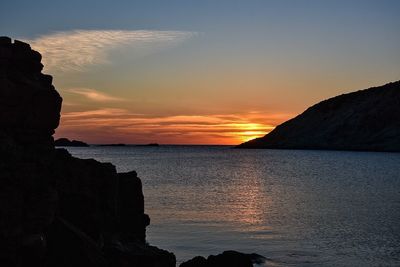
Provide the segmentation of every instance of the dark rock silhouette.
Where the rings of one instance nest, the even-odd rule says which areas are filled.
[[[90,146],[86,143],[81,141],[76,140],[72,140],[72,141],[66,138],[60,138],[56,140],[55,139],[54,145],[56,146],[60,146],[69,147],[67,146],[76,147],[86,147]]]
[[[207,259],[201,256],[196,256],[196,257],[180,264],[179,267],[207,267],[208,265]]]
[[[145,144],[145,146],[150,146],[157,147],[160,145],[157,143],[148,143],[150,144]]]
[[[309,108],[304,112],[293,119],[289,120],[278,126],[266,136],[252,140],[237,146],[239,148],[260,148],[283,149],[316,149],[339,150],[382,151],[400,151],[400,81],[398,81],[381,86],[337,96],[321,102]]]
[[[206,260],[204,257],[198,256],[190,260],[180,264],[180,267],[252,267],[254,263],[260,264],[264,263],[267,259],[262,256],[257,254],[248,254],[242,253],[235,251],[224,251],[223,253],[215,256],[211,254]]]
[[[12,267],[39,266],[53,267],[92,266],[133,266],[164,267],[175,266],[175,256],[171,253],[146,244],[145,239],[145,231],[151,220],[144,212],[144,203],[141,182],[135,172],[117,173],[113,164],[98,162],[92,159],[83,159],[73,158],[65,149],[55,149],[52,135],[59,122],[62,99],[53,86],[51,76],[42,74],[41,55],[25,43],[5,37],[0,37],[0,222],[0,266]]]
[[[7,143],[11,145],[15,143],[32,147],[36,146],[40,148],[47,149],[52,148],[53,144],[53,140],[52,135],[59,122],[61,103],[62,99],[52,85],[52,77],[41,73],[43,66],[41,63],[41,56],[38,52],[31,50],[28,44],[18,41],[11,43],[11,39],[7,37],[0,37],[0,83],[1,87],[0,96],[0,117],[1,131],[0,140],[9,139]]]

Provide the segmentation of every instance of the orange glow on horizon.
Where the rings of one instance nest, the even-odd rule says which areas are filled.
[[[67,112],[62,114],[60,126],[56,131],[55,138],[65,137],[72,139],[81,140],[92,144],[111,143],[142,144],[150,143],[171,144],[236,145],[263,136],[272,130],[276,125],[290,117],[288,114],[266,114],[256,113],[234,114],[199,115],[159,116],[146,116],[142,114],[135,114],[123,109],[99,109],[97,110],[89,110],[78,112]]]
[[[246,142],[251,140],[257,138],[261,137],[268,133],[269,132],[253,131],[246,131],[241,133],[240,140],[242,142]]]
[[[266,134],[270,132],[273,128],[273,127],[269,125],[265,125],[258,123],[244,123],[240,124],[235,124],[235,127],[237,127],[239,131],[235,133],[237,134],[236,144],[246,142],[253,139],[264,136]]]

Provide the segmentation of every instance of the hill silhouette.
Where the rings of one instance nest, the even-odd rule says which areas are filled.
[[[315,149],[340,150],[385,151],[400,151],[400,81],[396,81],[388,84],[337,96],[323,101],[309,108],[301,114],[296,117],[285,122],[278,126],[272,131],[263,137],[251,140],[240,145],[236,148],[259,148],[282,149]]]

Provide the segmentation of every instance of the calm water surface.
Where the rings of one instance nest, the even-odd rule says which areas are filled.
[[[179,262],[197,255],[216,254],[229,249],[262,254],[268,258],[267,266],[400,266],[400,153],[341,152],[333,151],[251,150],[238,150],[223,146],[177,146],[143,147],[117,147],[67,148],[73,155],[82,158],[94,158],[100,161],[114,163],[120,172],[135,170],[143,181],[146,213],[151,216],[151,224],[146,232],[149,243],[174,252]]]

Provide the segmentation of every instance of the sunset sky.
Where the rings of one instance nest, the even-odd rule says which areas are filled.
[[[237,144],[268,133],[278,124],[305,110],[308,106],[335,95],[386,83],[400,79],[400,1],[250,1],[189,1],[70,1],[3,1],[0,5],[0,34],[27,41],[43,55],[44,72],[54,76],[54,85],[63,97],[62,118],[56,136],[96,143],[223,144]]]

